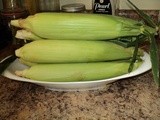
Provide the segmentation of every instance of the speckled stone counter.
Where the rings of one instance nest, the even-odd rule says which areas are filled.
[[[156,88],[152,78],[151,71],[144,74],[133,78],[118,81],[109,85],[105,88],[100,90],[88,91],[63,92],[51,91],[37,85],[15,81],[1,77],[0,78],[0,119],[3,120],[160,120],[160,91]]]

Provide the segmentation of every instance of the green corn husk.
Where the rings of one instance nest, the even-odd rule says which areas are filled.
[[[34,80],[44,81],[51,82],[73,82],[84,81],[97,80],[110,78],[122,75],[128,73],[128,68],[130,64],[130,62],[124,61],[120,61],[116,62],[105,62],[87,63],[80,63],[62,64],[38,64],[31,67],[22,71],[16,71],[16,75],[20,76]],[[142,62],[139,61],[134,64],[134,66],[133,70],[137,69],[141,64]]]
[[[145,27],[145,26],[139,24],[139,22],[126,18],[124,18],[116,16],[109,15],[95,14],[87,14],[79,13],[81,14],[67,13],[38,13],[25,19],[13,20],[11,21],[11,25],[24,29],[31,32],[31,33],[44,39],[54,39],[59,40],[57,39],[68,40],[101,40],[114,39],[119,37],[130,36],[136,36],[142,34],[143,34],[144,29],[146,29],[154,34],[155,30],[149,27]]]
[[[25,45],[17,50],[16,49],[15,55],[29,62],[38,63],[62,63],[81,62],[92,62],[105,61],[118,60],[125,59],[129,59],[132,57],[134,50],[134,48],[125,48],[121,46],[111,42],[103,41],[86,41],[66,40],[45,40],[47,41],[41,40],[37,40],[39,41],[34,41]],[[143,55],[143,52],[140,48],[139,51],[138,55],[141,56]]]
[[[37,65],[37,63],[30,62],[25,60],[21,58],[19,60],[20,63],[30,67],[30,66]]]

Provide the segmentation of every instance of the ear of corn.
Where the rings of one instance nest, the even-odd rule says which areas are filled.
[[[37,63],[62,63],[81,62],[90,62],[107,61],[114,60],[129,59],[132,57],[134,49],[132,48],[125,48],[116,44],[110,42],[104,41],[86,41],[66,40],[45,40],[47,41],[41,40],[37,40],[39,41],[34,41],[30,43],[29,43],[17,50],[16,51],[16,56],[17,56],[27,61]],[[139,51],[139,55],[142,55],[143,53],[140,49]]]
[[[128,73],[128,68],[130,64],[130,62],[122,61],[118,61],[120,62],[105,62],[87,63],[80,63],[62,64],[38,64],[31,67],[22,71],[16,71],[16,75],[35,80],[53,82],[68,82],[83,81],[96,80],[105,79],[118,76],[123,74]],[[141,62],[138,62],[134,64],[134,69],[135,69],[140,66]]]
[[[90,14],[83,14],[63,13],[38,13],[25,19],[13,20],[11,21],[11,25],[18,27],[20,27],[30,32],[35,35],[45,39],[54,39],[81,40],[102,40],[113,39],[118,37],[127,36],[135,36],[139,35],[143,33],[144,27],[139,25],[139,23],[135,21],[125,18],[125,19],[120,17],[108,15]],[[147,29],[152,32],[155,32],[155,30],[148,27]]]
[[[65,82],[68,81],[84,81],[104,79],[114,77],[128,73],[128,69],[131,63],[129,62],[133,55],[134,48],[125,48],[110,42],[104,41],[121,37],[132,36],[137,36],[143,33],[145,28],[150,32],[155,32],[154,29],[145,26],[141,26],[138,22],[125,18],[118,17],[109,15],[87,14],[56,13],[39,13],[25,19],[13,20],[11,21],[11,25],[24,29],[17,34],[17,38],[19,36],[23,39],[38,40],[27,44],[22,47],[16,51],[16,55],[22,60],[21,62],[32,67],[23,71],[16,71],[17,75],[31,79],[43,81]],[[134,70],[142,63],[140,61],[134,64]],[[138,57],[143,55],[143,51],[139,49]],[[23,34],[24,31],[24,36],[21,36],[21,32]]]

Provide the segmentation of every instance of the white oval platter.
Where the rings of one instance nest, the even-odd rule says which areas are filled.
[[[103,87],[110,83],[114,82],[114,81],[123,79],[128,78],[139,75],[145,72],[146,72],[151,69],[151,66],[150,57],[148,53],[144,52],[143,61],[142,65],[137,69],[131,72],[120,76],[107,79],[97,80],[91,81],[73,82],[45,82],[34,80],[29,79],[17,76],[16,74],[15,76],[15,71],[18,70],[22,70],[28,67],[20,63],[18,59],[17,59],[9,65],[5,71],[1,74],[4,76],[11,79],[23,82],[27,82],[37,84],[43,86],[48,89],[59,91],[72,91],[89,90],[98,89]]]

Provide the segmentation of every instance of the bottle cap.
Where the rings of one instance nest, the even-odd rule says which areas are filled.
[[[67,4],[62,6],[62,11],[65,12],[80,12],[85,11],[85,5],[80,3],[76,3],[74,4]]]

